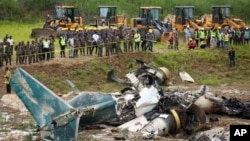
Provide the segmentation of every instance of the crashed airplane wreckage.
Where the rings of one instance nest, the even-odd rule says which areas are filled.
[[[165,136],[183,131],[189,134],[193,133],[199,130],[200,126],[204,125],[207,121],[206,113],[212,113],[216,112],[246,118],[250,118],[250,104],[246,102],[244,103],[236,99],[230,99],[223,97],[217,97],[210,93],[207,86],[202,85],[200,90],[192,92],[183,92],[179,90],[165,90],[160,87],[170,81],[170,71],[166,68],[153,68],[142,61],[136,60],[140,67],[134,71],[126,74],[126,79],[121,79],[115,76],[112,69],[108,74],[108,79],[128,86],[123,89],[119,94],[114,94],[86,92],[78,92],[78,95],[68,101],[65,101],[21,68],[17,68],[10,82],[11,86],[22,101],[33,117],[37,124],[40,132],[44,132],[43,137],[44,140],[69,141],[73,141],[77,140],[78,131],[79,127],[100,123],[104,123],[110,125],[123,129],[127,129],[132,132],[140,132],[143,138],[151,138],[156,135],[161,136]],[[76,90],[75,86],[69,81],[67,81],[74,90]]]

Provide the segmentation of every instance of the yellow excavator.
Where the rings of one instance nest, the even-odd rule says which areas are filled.
[[[82,30],[84,29],[82,16],[81,18],[80,14],[78,8],[77,8],[73,6],[55,6],[55,11],[53,15],[48,15],[47,19],[42,28],[38,28],[32,29],[31,37],[35,38],[43,36],[53,36],[55,37],[62,32],[65,31],[72,30],[70,31],[78,30],[76,31]]]
[[[98,6],[97,11],[98,11],[98,15],[99,16],[95,17],[95,21],[91,23],[89,27],[86,27],[86,29],[105,29],[109,28],[118,29],[121,27],[126,27],[127,25],[127,19],[125,15],[117,15],[117,7],[115,6]]]
[[[172,27],[171,23],[165,23],[165,22],[160,20],[160,16],[162,13],[163,12],[161,7],[153,6],[148,6],[150,7],[144,6],[139,8],[139,17],[133,18],[130,19],[130,28],[136,30],[147,30],[152,29],[152,31],[156,40],[159,41],[164,42],[167,40],[165,39],[168,34],[168,33]]]
[[[245,22],[241,19],[237,18],[232,18],[230,17],[230,13],[232,9],[233,8],[229,5],[215,5],[213,6],[212,7],[212,14],[207,14],[205,15],[206,19],[206,25],[212,27],[216,28],[220,27],[223,28],[228,26],[233,28],[236,29],[244,29],[246,26]]]

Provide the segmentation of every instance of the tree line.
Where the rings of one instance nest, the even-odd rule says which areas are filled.
[[[45,19],[47,13],[52,13],[55,5],[71,5],[79,8],[80,12],[83,17],[85,22],[88,23],[93,19],[93,17],[97,15],[97,7],[101,5],[110,5],[117,6],[117,14],[125,14],[128,18],[135,17],[135,15],[138,15],[140,6],[160,6],[163,8],[162,19],[169,14],[174,14],[174,6],[196,6],[195,15],[197,16],[201,16],[206,13],[211,13],[211,5],[230,5],[234,8],[231,12],[231,16],[240,18],[249,23],[248,17],[250,17],[250,4],[248,0],[179,0],[119,0],[0,0],[0,20],[6,20],[22,22],[39,22]]]

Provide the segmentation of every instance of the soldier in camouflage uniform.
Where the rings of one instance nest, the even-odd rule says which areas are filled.
[[[106,40],[106,42],[105,46],[106,44],[105,49],[105,55],[108,56],[110,55],[110,51],[112,47],[112,43],[111,45],[112,39],[111,34],[108,34],[108,36]]]
[[[26,46],[23,40],[21,43],[21,51],[22,49],[21,53],[22,51],[21,56],[21,60],[20,60],[22,65],[23,63],[24,65],[25,53],[25,48]]]
[[[35,62],[39,62],[39,42],[37,38],[35,40]]]
[[[25,50],[26,50],[26,55],[27,57],[26,57],[26,61],[25,62],[27,61],[28,58],[28,62],[30,64],[32,63],[32,54],[31,54],[31,48],[32,48],[32,46],[31,43],[28,40],[26,46]],[[26,64],[26,63],[25,63]]]
[[[85,56],[85,52],[86,40],[84,35],[80,35],[79,33],[79,37],[80,47],[79,46],[80,55],[81,55]]]
[[[119,33],[118,32],[114,33],[117,34],[115,36],[115,40],[116,44],[115,46],[116,50],[115,48],[116,51],[116,54],[118,54],[122,53],[121,47],[121,43]]]
[[[6,65],[7,67],[8,64],[11,65],[12,51],[11,47],[9,43],[6,43],[5,50],[4,48],[4,53]]]
[[[116,37],[114,34],[114,33],[109,34],[111,35],[111,43],[110,41],[111,44],[110,53],[113,54],[117,52],[116,49],[116,41],[115,37]]]
[[[3,65],[4,57],[4,43],[2,41],[0,44],[0,67],[4,66]]]
[[[133,44],[134,38],[134,34],[132,30],[130,30],[129,33],[129,39],[128,50],[129,52],[133,52]]]
[[[150,29],[146,35],[147,44],[145,50],[146,52],[147,49],[152,52],[153,48],[153,44],[154,36],[152,32],[152,29]]]
[[[147,32],[146,29],[142,29],[140,33],[141,35],[141,42],[142,40],[141,47],[142,51],[145,51],[146,50],[146,46],[147,42],[146,37]]]
[[[48,39],[50,40],[49,50],[50,54],[50,58],[52,59],[55,58],[55,49],[54,42],[55,42],[53,38]]]
[[[22,60],[21,62],[22,58],[22,43],[20,42],[15,46],[16,56],[16,64],[22,64]]]
[[[174,47],[177,51],[179,48],[178,49],[179,43],[179,37],[178,32],[174,27],[173,32],[173,36],[174,40],[173,38],[174,42]]]
[[[29,47],[30,45],[28,40],[26,44],[24,44],[23,49],[23,54],[22,52],[23,60],[23,64],[26,64],[27,63],[27,59],[29,54]]]
[[[87,36],[87,55],[90,55],[92,43],[92,33],[91,35],[90,31],[88,31]]]
[[[98,51],[97,55],[98,53],[98,57],[102,57],[102,54],[104,45],[104,41],[100,36],[99,40]]]
[[[74,51],[74,57],[78,57],[78,55],[79,49],[81,45],[80,44],[80,39],[78,35],[75,35],[74,41],[75,39],[74,44],[75,42]]]
[[[129,40],[129,34],[127,30],[125,31],[124,32],[124,36],[123,34],[124,42],[123,41],[124,52],[127,53],[128,52]]]
[[[38,42],[39,56],[38,54],[39,58],[40,61],[44,60],[43,55],[43,42],[42,44],[43,38],[40,38]]]
[[[33,39],[30,46],[30,51],[29,62],[31,63],[35,63],[35,48],[36,50],[35,42]]]

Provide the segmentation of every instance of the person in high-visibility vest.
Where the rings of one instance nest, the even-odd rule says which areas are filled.
[[[224,49],[228,49],[229,48],[229,44],[230,36],[228,32],[226,31],[224,35],[223,36],[223,47]]]
[[[6,90],[7,94],[10,94],[11,92],[11,87],[9,81],[10,83],[11,73],[8,67],[5,68],[5,73],[4,77],[5,79],[4,83],[6,84]]]
[[[61,57],[65,57],[65,48],[67,44],[66,39],[66,37],[62,35],[59,39],[60,51],[60,55]]]
[[[222,38],[224,33],[222,32],[221,27],[218,27],[217,32],[216,30],[217,40],[217,45],[218,49],[220,46],[221,48],[223,43],[222,40],[223,42]]]
[[[141,39],[141,36],[138,30],[137,31],[134,35],[135,49],[136,50],[140,51],[139,50],[140,43]]]
[[[201,28],[201,30],[199,32],[199,36],[200,42],[204,42],[206,39],[206,33],[204,29],[205,28]],[[198,47],[198,44],[197,45]]]
[[[210,44],[212,48],[216,47],[217,40],[216,35],[216,30],[213,26],[211,30],[210,29],[211,37]]]

